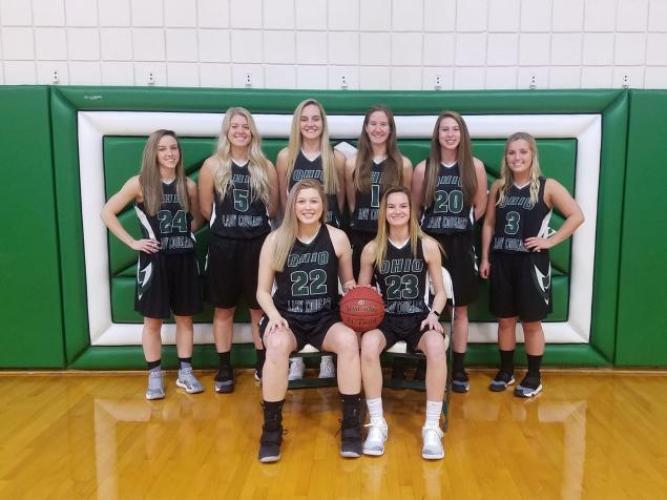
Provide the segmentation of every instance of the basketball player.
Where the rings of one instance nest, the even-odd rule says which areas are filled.
[[[230,360],[234,314],[241,296],[249,307],[252,336],[256,351],[256,363],[255,378],[261,380],[264,352],[258,329],[258,323],[262,313],[255,297],[259,256],[263,242],[270,230],[269,219],[278,210],[279,196],[275,188],[277,177],[274,167],[262,152],[261,141],[251,114],[244,108],[234,107],[227,110],[223,121],[216,152],[203,163],[199,179],[199,193],[203,216],[209,220],[210,236],[206,270],[206,300],[215,307],[213,323],[214,340],[219,359],[219,367],[215,377],[215,391],[219,393],[231,393],[234,388],[234,378]]]
[[[193,344],[192,316],[200,311],[202,307],[198,265],[196,256],[194,231],[200,222],[196,185],[185,176],[181,148],[174,131],[160,129],[150,135],[145,146],[139,175],[131,177],[116,194],[109,199],[102,210],[102,219],[111,232],[130,248],[139,252],[135,298],[135,310],[144,316],[142,346],[148,369],[147,400],[165,398],[164,378],[161,366],[161,329],[163,321],[173,314],[176,325],[176,339],[179,367],[176,385],[191,394],[203,392],[203,387],[193,373],[191,364]],[[134,201],[142,238],[136,241],[122,226],[117,216],[126,206]]]
[[[374,106],[367,111],[358,143],[358,153],[347,159],[345,166],[345,182],[348,207],[351,214],[350,236],[353,252],[353,271],[356,278],[359,274],[361,253],[365,245],[376,236],[378,225],[378,212],[382,195],[388,188],[401,185],[410,188],[412,177],[412,165],[409,159],[400,154],[397,144],[396,127],[393,114],[390,109],[384,106]]]
[[[490,391],[501,392],[515,382],[513,357],[516,343],[516,324],[520,320],[523,328],[528,371],[514,392],[515,396],[529,398],[542,392],[540,369],[545,343],[541,322],[552,309],[551,267],[548,250],[568,238],[585,221],[581,209],[565,188],[555,180],[546,178],[541,175],[536,142],[530,134],[518,131],[507,139],[501,166],[501,176],[491,187],[482,234],[482,257],[480,275],[491,280],[490,310],[498,317],[498,339],[500,354],[500,369],[490,385]],[[550,231],[548,224],[554,206],[566,219],[558,231]]]
[[[281,205],[285,207],[289,190],[301,179],[316,179],[322,183],[327,197],[328,209],[325,218],[325,223],[340,228],[345,200],[345,182],[344,175],[345,157],[339,152],[332,149],[330,145],[326,114],[321,104],[316,99],[306,99],[297,106],[294,112],[288,146],[279,152],[276,163],[280,189]],[[290,359],[289,381],[303,378],[305,365],[301,356]],[[331,356],[322,356],[320,364],[320,378],[330,378],[335,376],[335,369]]]
[[[467,392],[470,388],[468,376],[463,367],[468,338],[468,306],[478,298],[478,268],[474,245],[474,223],[483,216],[486,206],[487,179],[483,163],[472,155],[470,138],[466,124],[458,113],[446,110],[437,118],[431,141],[431,150],[428,158],[417,165],[413,176],[412,189],[414,204],[422,210],[421,225],[424,232],[435,238],[445,250],[444,265],[449,272],[453,282],[455,310],[452,342],[453,346],[452,389],[456,392]]]
[[[274,462],[280,459],[280,448],[282,440],[282,410],[288,382],[288,361],[290,353],[298,350],[308,343],[317,348],[336,353],[338,385],[342,400],[341,457],[355,458],[361,455],[361,438],[359,424],[359,411],[361,383],[358,340],[355,332],[340,322],[338,310],[338,288],[339,278],[345,291],[354,286],[351,267],[351,250],[348,238],[343,231],[325,224],[326,198],[321,182],[311,179],[298,181],[289,193],[282,225],[266,238],[260,258],[257,299],[265,313],[259,325],[266,351],[262,388],[264,421],[258,458],[262,462]],[[272,296],[274,281],[276,288]]]
[[[419,227],[408,189],[404,187],[392,187],[387,190],[381,201],[378,232],[375,239],[365,246],[361,258],[360,285],[370,285],[373,274],[385,302],[385,315],[379,327],[363,334],[361,344],[361,361],[363,385],[370,419],[368,434],[363,446],[363,454],[382,456],[389,429],[384,418],[381,395],[382,379],[380,354],[399,340],[405,340],[410,352],[420,351],[426,355],[426,418],[422,431],[423,442],[422,457],[426,459],[440,459],[445,456],[439,420],[442,411],[446,377],[445,343],[439,319],[447,300],[443,285],[440,247],[436,241],[423,233]],[[431,308],[425,303],[428,296],[427,275],[431,282],[435,293]]]

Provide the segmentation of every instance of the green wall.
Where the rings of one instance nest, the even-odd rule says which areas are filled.
[[[59,258],[53,164],[49,115],[49,87],[0,87],[0,148],[3,158],[1,166],[0,199],[3,205],[3,219],[6,225],[0,232],[0,309],[2,313],[2,325],[0,329],[0,368],[64,368],[63,336]]]
[[[622,366],[667,366],[667,315],[663,309],[667,295],[664,285],[667,278],[667,217],[664,205],[658,202],[664,196],[667,183],[667,91],[632,91],[630,101],[627,165],[623,206],[621,264],[619,286],[618,328],[615,363]]]
[[[5,156],[0,194],[9,210],[10,229],[0,237],[0,301],[5,320],[0,333],[0,368],[57,368],[112,369],[142,367],[140,347],[90,347],[88,339],[79,191],[76,111],[86,110],[222,111],[231,105],[245,105],[255,112],[290,112],[305,95],[302,91],[45,87],[0,87],[0,109],[4,118],[0,138]],[[366,92],[316,91],[308,92],[336,112],[359,112],[375,102],[387,102],[399,113],[424,113],[447,107],[467,114],[494,113],[601,113],[603,118],[603,145],[598,212],[592,336],[589,345],[549,345],[545,364],[580,365],[667,366],[667,322],[659,312],[660,282],[656,277],[666,276],[667,240],[664,219],[655,202],[667,178],[662,164],[667,157],[666,124],[667,92],[601,90],[595,91],[435,92]],[[473,345],[469,356],[472,363],[496,363],[494,345]],[[114,273],[122,286],[130,256],[111,241],[111,253],[118,256]],[[212,365],[216,358],[211,346],[196,346],[199,367]],[[253,352],[250,345],[234,347],[233,358],[237,363],[251,363]],[[489,141],[487,162],[493,173],[496,144]],[[105,142],[105,159],[114,159],[114,141]],[[168,363],[175,359],[172,346],[164,354]],[[486,144],[478,140],[479,156],[484,159]],[[569,246],[562,246],[562,259],[569,261]],[[139,151],[136,137],[125,139]],[[107,178],[107,188],[116,180]]]

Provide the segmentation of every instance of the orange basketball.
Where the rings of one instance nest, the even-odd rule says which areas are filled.
[[[356,287],[344,295],[340,302],[340,315],[344,324],[349,327],[358,332],[364,332],[372,330],[379,326],[384,316],[384,303],[382,297],[374,288],[368,287]]]

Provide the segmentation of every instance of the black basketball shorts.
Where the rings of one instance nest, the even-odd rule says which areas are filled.
[[[259,257],[266,234],[260,237],[248,239],[216,238],[212,236],[209,245],[206,266],[206,301],[215,307],[222,308],[229,308],[236,307],[241,296],[250,309],[260,309],[256,298]]]
[[[442,245],[446,253],[443,257],[443,265],[450,274],[453,286],[455,306],[466,306],[476,301],[479,294],[479,268],[474,246],[474,234],[470,231],[460,233],[431,235]]]
[[[492,313],[499,318],[519,317],[522,322],[542,321],[552,310],[551,268],[548,251],[524,253],[510,253],[494,252],[492,256],[490,278],[490,308]]]
[[[332,326],[341,321],[338,311],[323,311],[316,314],[299,314],[281,313],[281,315],[287,322],[296,339],[297,343],[296,352],[300,351],[307,343],[319,350],[322,350],[322,345],[326,335]],[[266,327],[268,323],[268,317],[264,314],[259,322],[260,334],[263,340]]]
[[[399,341],[405,341],[409,352],[414,353],[417,351],[417,347],[421,338],[425,332],[421,330],[421,323],[428,316],[428,311],[423,313],[404,315],[394,315],[386,314],[378,328],[385,338],[386,342],[385,351]]]
[[[359,276],[361,254],[365,245],[375,238],[376,233],[351,230],[349,236],[352,249],[352,259],[354,280],[358,280]]]
[[[202,294],[198,262],[194,252],[174,254],[164,254],[160,252],[153,254],[140,252],[138,261],[135,294],[135,310],[147,318],[166,319],[172,314],[182,316],[191,316],[198,313],[202,310]]]

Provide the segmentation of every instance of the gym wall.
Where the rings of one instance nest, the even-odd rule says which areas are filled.
[[[0,240],[2,263],[2,305],[6,320],[0,336],[0,368],[56,368],[115,369],[143,367],[143,358],[136,334],[141,319],[131,310],[135,256],[100,227],[99,210],[86,210],[94,188],[85,173],[94,169],[104,197],[116,191],[123,181],[138,170],[138,161],[146,134],[173,119],[183,143],[188,173],[194,177],[203,159],[211,153],[224,109],[243,104],[255,114],[289,121],[296,103],[310,95],[322,101],[332,121],[340,119],[339,140],[354,141],[360,128],[354,121],[372,104],[387,103],[398,116],[402,150],[415,164],[427,154],[428,142],[416,121],[423,117],[429,137],[436,114],[444,108],[458,109],[472,125],[475,154],[485,162],[491,181],[497,173],[507,127],[537,131],[544,170],[580,195],[580,183],[594,184],[597,199],[579,199],[595,217],[587,219],[591,245],[563,243],[553,254],[557,306],[546,327],[550,342],[544,362],[551,365],[626,366],[667,366],[667,342],[662,337],[666,322],[658,313],[656,276],[664,275],[665,265],[659,258],[667,251],[655,200],[665,175],[656,160],[667,151],[657,135],[664,129],[664,119],[648,112],[667,106],[666,91],[598,90],[594,91],[406,92],[299,91],[81,87],[0,87],[0,102],[4,117],[0,139],[8,156],[3,165],[7,172],[0,191],[9,208],[9,229]],[[496,358],[492,326],[484,298],[470,310],[475,323],[470,358],[472,363],[493,364]],[[216,358],[207,328],[210,312],[201,316],[194,362],[199,366],[212,366]],[[240,327],[232,357],[236,364],[250,364],[255,352]],[[584,161],[581,149],[592,141],[586,134],[597,125],[600,133],[597,166]],[[272,161],[286,140],[279,124],[265,136],[265,150]],[[565,125],[571,132],[556,132],[548,127],[558,121],[593,125]],[[105,249],[103,259],[91,258],[90,240]],[[95,289],[100,266],[105,274],[102,295]],[[560,325],[573,325],[575,337],[557,331]],[[590,273],[589,291],[582,290],[580,275]],[[174,347],[166,347],[166,364],[175,363]],[[199,234],[199,254],[205,252],[206,231]],[[582,271],[588,253],[592,264],[590,271]],[[107,320],[90,313],[108,309]],[[124,215],[130,228],[136,226],[131,213]],[[90,167],[89,158],[99,162],[100,169]],[[123,123],[129,112],[139,119]],[[242,312],[236,319],[241,325],[247,318]],[[351,124],[342,122],[342,116],[353,117]]]

